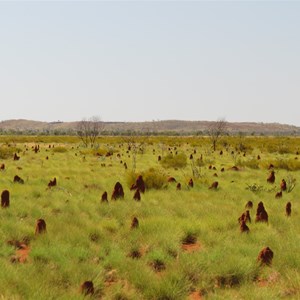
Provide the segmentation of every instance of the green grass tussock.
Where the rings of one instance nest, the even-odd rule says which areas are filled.
[[[19,153],[21,150],[21,149],[14,146],[8,145],[3,145],[3,143],[0,147],[0,159],[4,159],[2,160],[9,159],[13,159],[13,157],[15,153]]]
[[[179,153],[176,155],[169,153],[168,155],[164,156],[161,160],[161,165],[165,168],[182,168],[186,167],[187,163],[187,157],[185,153]]]

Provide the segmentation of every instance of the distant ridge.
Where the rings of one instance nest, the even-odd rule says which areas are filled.
[[[123,134],[127,132],[152,133],[185,134],[204,134],[214,122],[212,121],[192,121],[170,120],[161,120],[163,121],[141,122],[101,122],[103,125],[103,129],[106,134]],[[22,133],[41,134],[41,133],[50,134],[54,132],[68,134],[76,133],[76,129],[79,122],[62,122],[64,121],[46,122],[36,121],[21,119],[14,119],[10,120],[5,120],[0,122],[0,132],[5,133],[18,132]],[[227,130],[229,134],[235,134],[258,135],[262,134],[267,135],[300,135],[300,127],[277,123],[266,123],[244,122],[227,122]]]

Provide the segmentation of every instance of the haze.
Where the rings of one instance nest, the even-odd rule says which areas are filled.
[[[44,121],[73,121],[96,115],[104,121],[144,121],[174,119],[183,120],[216,120],[223,117],[228,121],[276,122],[300,126],[299,110],[300,88],[300,2],[276,1],[256,2],[171,2],[167,1],[131,2],[77,2],[0,2],[0,97],[1,101],[0,120],[15,119],[19,118]]]

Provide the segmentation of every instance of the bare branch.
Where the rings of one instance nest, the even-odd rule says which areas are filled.
[[[97,138],[100,134],[103,129],[104,125],[104,123],[100,121],[100,117],[94,116],[88,119],[84,119],[78,123],[77,132],[78,137],[80,138],[86,148],[87,147],[89,146],[94,147]]]
[[[208,134],[210,137],[212,144],[214,152],[216,149],[217,142],[220,137],[225,134],[227,125],[227,123],[225,119],[221,119],[211,124],[208,130]]]

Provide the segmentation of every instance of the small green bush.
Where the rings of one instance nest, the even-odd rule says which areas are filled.
[[[286,154],[293,153],[293,149],[290,149],[288,146],[282,145],[278,147],[278,153],[281,154]]]
[[[258,185],[255,183],[253,184],[247,184],[246,190],[247,190],[251,191],[255,193],[260,192],[264,190],[264,187],[260,185]]]
[[[104,149],[99,148],[97,149],[92,149],[92,154],[98,156],[104,156],[108,153],[111,155],[114,153],[113,150],[110,150],[108,151]]]
[[[187,156],[183,153],[176,154],[178,155],[169,154],[166,156],[162,158],[161,163],[164,168],[182,168],[186,167],[187,163]]]
[[[152,168],[149,169],[142,173],[145,184],[147,189],[161,189],[165,187],[166,185],[166,175],[159,171],[159,170]]]
[[[277,163],[276,161],[275,164],[274,164],[276,168],[283,169],[290,171],[293,171],[300,170],[300,161],[293,159],[289,158],[291,159],[277,159]]]
[[[159,272],[165,270],[166,266],[166,254],[159,250],[153,250],[149,255],[149,264],[153,269],[155,272]]]
[[[134,184],[136,180],[139,175],[142,175],[145,183],[146,189],[156,189],[158,190],[166,187],[167,186],[167,182],[166,180],[167,176],[160,170],[153,168],[151,168],[138,174],[134,172],[128,172],[126,176],[127,185],[130,187]]]
[[[108,149],[96,148],[86,148],[88,149],[84,149],[80,150],[80,154],[85,155],[102,156],[106,156],[107,154],[112,155],[118,151],[115,151],[111,149],[107,150]]]
[[[289,171],[295,171],[300,170],[300,161],[293,158],[278,158],[275,160],[266,161],[263,165],[264,168],[266,168],[271,164],[273,164],[276,169],[281,169]]]
[[[20,149],[19,149],[15,147],[11,147],[2,145],[0,148],[0,159],[4,159],[13,158],[14,153],[16,153],[20,152]]]
[[[259,169],[259,160],[256,158],[252,158],[248,160],[244,160],[238,159],[238,160],[236,165],[242,167],[246,167],[252,169]]]
[[[66,147],[60,146],[58,146],[54,148],[53,147],[52,152],[57,153],[64,153],[68,151]]]
[[[287,190],[285,190],[289,193],[295,188],[296,184],[296,178],[290,174],[289,173],[286,180],[287,184]]]
[[[205,166],[206,164],[203,159],[198,158],[196,161],[196,166],[201,167]]]
[[[296,149],[296,144],[297,146],[296,140],[287,138],[280,139],[276,139],[272,138],[271,139],[270,138],[265,146],[264,144],[264,147],[267,151],[269,153],[290,154],[295,153]]]
[[[130,173],[129,171],[126,175],[126,178],[127,186],[130,187],[135,183],[137,178],[139,174],[136,173],[132,171]]]

